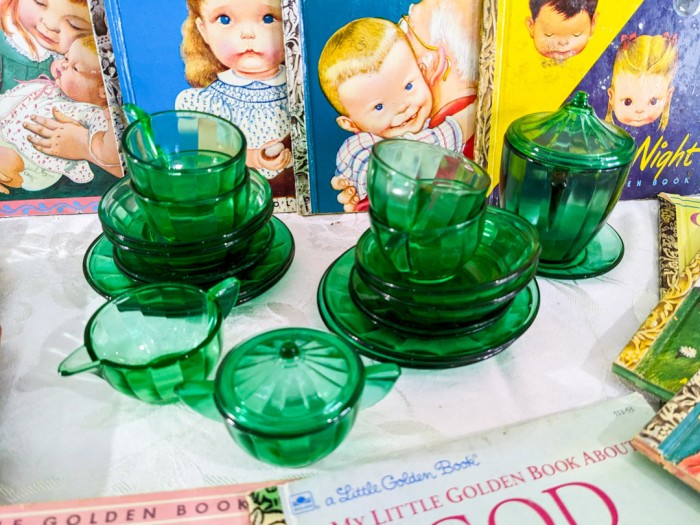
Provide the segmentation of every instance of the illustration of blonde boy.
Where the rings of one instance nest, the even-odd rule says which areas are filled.
[[[434,128],[429,127],[432,104],[432,95],[425,77],[431,74],[418,64],[406,35],[394,22],[377,18],[362,18],[351,22],[337,31],[326,43],[319,60],[319,77],[322,90],[329,101],[339,114],[336,121],[340,127],[354,134],[343,142],[336,156],[336,171],[330,185],[338,191],[353,185],[357,191],[357,200],[363,199],[367,192],[367,166],[372,146],[380,140],[399,137],[431,143],[458,152],[462,151],[464,134],[457,113]],[[345,205],[346,212],[355,209],[355,202]]]
[[[640,127],[654,122],[660,118],[659,127],[662,131],[668,125],[671,101],[674,91],[672,84],[677,69],[678,61],[677,36],[666,33],[662,35],[622,35],[621,44],[614,60],[611,83],[608,93],[609,98],[606,119],[613,123],[613,114],[621,124],[636,127]]]
[[[598,15],[597,10],[598,0],[529,0],[531,16],[526,19],[527,27],[536,49],[540,54],[558,63],[562,63],[569,58],[578,54],[585,48],[594,31]]]

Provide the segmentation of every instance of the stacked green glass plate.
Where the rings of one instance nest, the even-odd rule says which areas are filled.
[[[384,257],[371,230],[366,231],[359,240],[357,246],[347,251],[330,266],[319,285],[318,298],[321,314],[328,327],[352,344],[361,352],[371,357],[413,367],[437,368],[463,365],[484,359],[506,348],[528,328],[534,319],[539,306],[539,291],[535,281],[540,251],[540,246],[537,233],[531,225],[513,213],[493,207],[487,207],[483,236],[474,254],[459,272],[451,279],[430,283],[413,281],[396,271]]]
[[[249,197],[246,215],[229,231],[191,241],[172,241],[164,238],[151,228],[143,210],[137,203],[130,178],[122,179],[106,192],[100,202],[98,213],[104,231],[86,252],[83,268],[87,280],[94,289],[106,297],[112,297],[139,284],[161,282],[183,282],[206,287],[233,275],[243,282],[239,302],[248,300],[260,294],[278,281],[290,266],[294,253],[294,243],[291,233],[282,222],[272,216],[273,204],[271,188],[263,176],[253,170],[249,170],[246,193]]]

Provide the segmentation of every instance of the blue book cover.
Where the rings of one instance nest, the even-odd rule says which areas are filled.
[[[340,3],[323,0],[284,0],[285,33],[296,174],[310,188],[305,210],[314,213],[352,212],[366,209],[366,167],[371,146],[380,139],[399,137],[426,141],[473,156],[479,50],[480,0],[387,0],[383,1],[353,0]]]
[[[272,187],[276,212],[297,211],[296,192],[292,155],[283,37],[281,0],[255,0],[152,2],[133,0],[104,0],[105,8],[112,41],[123,102],[137,104],[150,113],[175,109],[203,111],[229,120],[242,129],[248,142],[247,165],[263,174]]]

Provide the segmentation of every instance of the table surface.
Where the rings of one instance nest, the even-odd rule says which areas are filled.
[[[82,275],[83,253],[102,230],[96,215],[12,218],[0,219],[0,480],[0,504],[107,496],[289,478],[343,468],[454,437],[554,413],[626,394],[631,390],[611,372],[611,363],[658,301],[657,252],[657,204],[653,201],[619,202],[608,220],[625,242],[625,255],[618,267],[601,277],[578,281],[557,281],[538,278],[541,295],[540,310],[531,328],[502,353],[484,361],[464,367],[440,370],[404,369],[394,389],[381,402],[361,412],[349,436],[334,453],[307,469],[273,468],[250,457],[233,442],[222,423],[206,419],[182,404],[152,406],[117,393],[94,374],[60,377],[56,369],[61,360],[82,343],[83,328],[91,315],[105,300],[90,287]],[[308,217],[286,214],[277,216],[293,231],[296,247],[295,261],[283,279],[263,295],[234,309],[224,322],[224,351],[253,336],[279,327],[298,326],[326,329],[317,309],[316,292],[322,273],[342,253],[353,246],[369,224],[365,214],[329,215]]]

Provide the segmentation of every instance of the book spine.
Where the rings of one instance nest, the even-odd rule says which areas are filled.
[[[679,307],[692,289],[700,274],[700,252],[698,252],[690,263],[678,276],[662,299],[645,320],[635,334],[623,349],[614,362],[614,366],[631,371],[636,367],[649,350],[666,326],[673,318]]]

